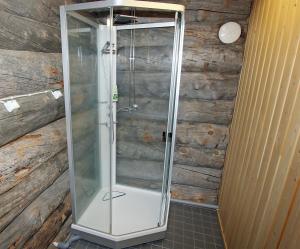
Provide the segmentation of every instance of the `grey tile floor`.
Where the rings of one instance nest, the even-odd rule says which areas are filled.
[[[217,216],[217,212],[215,210],[201,207],[171,202],[167,235],[164,240],[154,242],[132,247],[127,249],[223,249],[224,247]],[[105,247],[101,246],[85,241],[81,240],[72,244],[72,249],[108,249]]]

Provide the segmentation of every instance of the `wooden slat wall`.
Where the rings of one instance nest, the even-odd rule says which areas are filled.
[[[244,66],[243,66],[233,120],[230,130],[229,145],[225,161],[225,166],[219,203],[220,207],[219,213],[226,242],[229,249],[286,248],[299,248],[300,214],[299,210],[300,196],[300,65],[300,0],[280,0],[276,1],[268,0],[257,0],[254,4],[251,16],[245,52]]]

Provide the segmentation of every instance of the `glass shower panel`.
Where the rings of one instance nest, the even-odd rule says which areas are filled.
[[[146,28],[117,30],[117,76],[118,98],[117,107],[116,172],[116,183],[128,197],[128,208],[122,208],[122,215],[132,220],[127,222],[132,224],[136,231],[149,229],[157,227],[160,220],[160,216],[162,196],[162,189],[166,148],[168,141],[167,127],[168,123],[170,90],[174,36],[174,27],[154,28],[150,26]],[[117,204],[117,198],[113,203],[114,208]],[[129,210],[133,208],[137,209],[135,213]],[[139,217],[129,217],[132,213]]]
[[[105,146],[105,153],[103,150],[103,143],[109,142],[109,136],[110,132],[108,127],[109,111],[108,101],[102,97],[107,95],[105,86],[109,83],[104,81],[110,76],[104,75],[103,68],[99,68],[100,59],[107,59],[98,57],[98,36],[97,25],[90,25],[88,19],[78,13],[70,12],[67,16],[68,31],[69,59],[70,89],[73,154],[75,189],[75,211],[76,223],[83,226],[89,227],[102,232],[109,233],[111,225],[110,224],[110,159],[109,155],[110,151],[110,146]],[[109,197],[105,201],[101,201],[105,196]],[[106,158],[103,161],[104,153]]]

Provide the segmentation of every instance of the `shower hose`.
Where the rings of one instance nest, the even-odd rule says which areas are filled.
[[[53,244],[56,248],[61,249],[69,249],[72,243],[76,241],[81,239],[82,238],[78,235],[74,235],[76,236],[71,236],[67,241],[63,243],[61,242],[53,242]]]

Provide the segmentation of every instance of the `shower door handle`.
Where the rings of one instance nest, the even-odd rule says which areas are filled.
[[[162,133],[162,142],[166,142],[166,132],[164,130]]]
[[[168,132],[168,134],[166,137],[166,133],[164,130],[162,133],[162,142],[166,142],[167,140],[167,136],[170,142],[172,139],[172,132]]]

